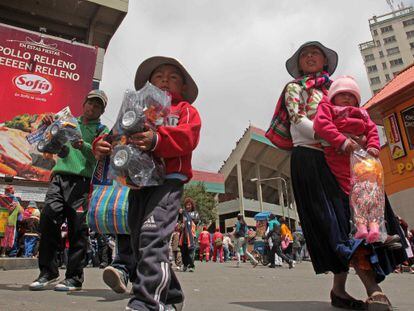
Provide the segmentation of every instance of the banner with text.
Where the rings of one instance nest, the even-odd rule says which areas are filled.
[[[38,127],[43,113],[50,112],[54,113],[69,105],[74,116],[82,115],[82,104],[87,93],[91,90],[97,55],[97,48],[34,32],[29,31],[0,23],[0,81],[2,81],[0,88],[0,101],[1,105],[0,122],[0,175],[11,175],[27,179],[42,180],[48,179],[55,160],[51,158],[46,158],[32,148],[24,138]]]

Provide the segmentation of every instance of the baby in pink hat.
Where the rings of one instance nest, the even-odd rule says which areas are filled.
[[[354,151],[362,147],[351,137],[360,136],[365,136],[367,140],[366,149],[369,154],[377,159],[380,146],[378,132],[375,124],[370,118],[367,112],[364,108],[359,107],[361,99],[360,90],[355,80],[349,76],[341,76],[332,83],[327,96],[318,106],[317,114],[314,120],[314,126],[315,134],[323,140],[325,158],[332,172],[335,176],[340,186],[345,193],[349,195],[351,187],[350,164],[350,154]],[[354,209],[355,214],[354,217],[357,228],[355,238],[366,238],[369,243],[378,241],[379,235],[379,231],[378,224],[369,221],[370,217],[368,214],[377,211],[363,211]],[[383,218],[383,206],[376,212],[381,213]],[[367,224],[370,230],[368,233]]]

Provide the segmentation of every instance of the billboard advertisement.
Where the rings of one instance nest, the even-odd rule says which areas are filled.
[[[1,105],[0,122],[0,176],[9,175],[19,178],[34,180],[48,180],[52,168],[55,162],[55,158],[45,157],[36,151],[34,147],[27,142],[26,137],[38,127],[43,114],[47,112],[56,113],[68,105],[73,115],[78,116],[82,114],[82,104],[87,93],[91,90],[97,55],[97,48],[46,35],[21,29],[0,23],[0,101]]]

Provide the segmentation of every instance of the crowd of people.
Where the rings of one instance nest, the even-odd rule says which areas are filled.
[[[248,259],[255,268],[261,260],[273,268],[285,261],[290,269],[308,253],[316,274],[333,272],[333,284],[330,292],[331,304],[336,307],[357,310],[392,310],[391,303],[379,285],[389,273],[403,271],[402,265],[413,264],[412,244],[413,234],[403,220],[396,217],[386,195],[381,191],[376,205],[355,206],[350,203],[351,182],[349,157],[354,151],[363,150],[373,158],[378,159],[379,143],[377,130],[365,110],[359,107],[361,97],[358,85],[352,77],[344,76],[334,81],[329,77],[335,72],[339,55],[316,40],[303,44],[286,62],[286,69],[293,78],[284,88],[278,102],[266,137],[279,148],[289,150],[291,154],[291,179],[301,227],[292,233],[285,220],[270,215],[267,221],[267,230],[259,234],[248,227],[242,214],[238,216],[231,234],[223,234],[220,229],[203,227],[194,201],[190,198],[185,199],[182,207],[183,186],[192,178],[191,157],[199,141],[201,120],[193,104],[198,94],[198,87],[190,74],[180,62],[173,58],[157,56],[144,60],[136,70],[135,87],[138,91],[148,82],[170,94],[171,108],[165,124],[155,128],[149,127],[128,136],[128,144],[161,160],[165,166],[164,182],[156,186],[130,189],[128,196],[128,222],[129,234],[114,234],[111,238],[89,232],[86,220],[91,181],[97,162],[111,155],[113,148],[107,127],[100,122],[100,117],[105,110],[108,100],[103,90],[92,90],[83,101],[83,114],[77,119],[83,139],[70,143],[68,156],[57,160],[45,199],[45,204],[40,213],[32,204],[24,209],[9,187],[1,198],[2,215],[7,215],[7,223],[1,237],[1,255],[15,255],[17,224],[19,217],[22,224],[26,257],[35,256],[38,242],[39,276],[29,285],[30,290],[42,290],[54,282],[56,291],[68,291],[81,290],[84,280],[84,267],[98,255],[103,272],[103,281],[117,293],[124,293],[128,282],[132,282],[132,295],[125,310],[182,310],[184,294],[170,262],[174,261],[178,270],[195,272],[194,260],[223,262],[234,259],[236,267]],[[347,277],[350,266],[354,268],[366,290],[367,297],[364,301],[353,297],[346,292]],[[66,267],[65,278],[59,282],[59,263],[57,259],[61,250]],[[41,122],[46,125],[53,123],[53,115],[46,115]],[[380,226],[384,222],[385,239],[378,240]],[[115,244],[112,260],[108,249]],[[365,185],[371,185],[373,180],[368,180]],[[350,225],[356,223],[356,230]]]
[[[248,227],[244,220],[243,216],[239,215],[235,226],[227,233],[220,232],[220,228],[214,228],[209,231],[207,225],[198,226],[199,218],[193,218],[194,225],[192,230],[194,244],[189,253],[187,245],[183,244],[185,237],[184,223],[180,222],[176,225],[175,230],[171,237],[170,246],[170,258],[178,271],[184,271],[194,272],[194,260],[198,260],[201,262],[215,262],[222,263],[234,261],[238,268],[242,262],[249,261],[254,268],[259,264],[259,261],[271,268],[281,266],[284,261],[288,264],[290,268],[293,268],[296,262],[301,262],[307,253],[305,241],[303,234],[300,228],[292,233],[290,229],[287,225],[285,220],[282,216],[279,222],[274,214],[269,214],[267,230],[262,234],[253,227]],[[264,248],[255,247],[257,242],[263,242]],[[182,252],[190,259],[183,260]],[[191,200],[189,197],[186,202]]]

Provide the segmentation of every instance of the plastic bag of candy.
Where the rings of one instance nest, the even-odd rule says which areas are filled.
[[[75,142],[81,140],[82,136],[77,119],[72,114],[69,107],[66,107],[54,115],[54,119],[53,123],[47,126],[45,125],[41,125],[38,130],[27,136],[26,138],[30,144],[35,144],[38,152],[46,154],[56,154],[62,158],[66,157],[69,153],[70,149],[65,144],[68,142]]]
[[[384,191],[384,175],[382,166],[380,160],[368,154],[366,150],[359,149],[350,154],[351,180],[350,203],[353,214],[353,220],[356,230],[354,237],[360,239],[364,239],[369,243],[384,242],[387,235],[384,220],[385,192]]]
[[[129,138],[132,134],[146,131],[150,129],[154,130],[159,126],[165,124],[170,110],[171,98],[166,92],[159,89],[148,82],[141,90],[137,91],[127,90],[124,95],[123,101],[115,125],[107,139],[111,142],[114,147],[110,159],[110,165],[109,176],[116,180],[121,184],[133,188],[158,185],[162,183],[165,173],[165,168],[163,162],[159,159],[155,158],[151,152],[141,151],[133,145],[129,143]]]

